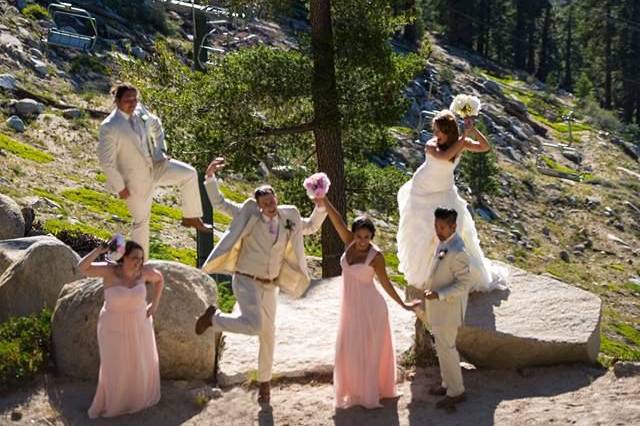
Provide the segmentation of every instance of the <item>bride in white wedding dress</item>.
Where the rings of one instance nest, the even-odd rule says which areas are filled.
[[[504,288],[506,273],[486,259],[481,250],[478,236],[473,219],[467,208],[467,202],[459,196],[454,180],[454,171],[464,151],[475,153],[488,152],[491,148],[485,136],[476,129],[472,119],[466,117],[464,133],[460,137],[454,114],[448,110],[443,110],[436,115],[433,120],[434,137],[427,143],[425,161],[416,171],[411,179],[402,186],[398,193],[400,219],[397,236],[399,270],[403,273],[408,284],[418,289],[422,289],[429,276],[437,247],[439,242],[434,229],[434,212],[439,206],[457,210],[457,231],[465,243],[466,251],[470,257],[474,286],[470,291],[489,291],[495,288]]]

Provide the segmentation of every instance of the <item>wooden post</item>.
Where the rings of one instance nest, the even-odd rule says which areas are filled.
[[[205,261],[212,250],[214,245],[214,239],[213,234],[209,234],[197,232],[197,264],[198,268],[202,267]],[[205,190],[204,183],[205,177],[203,173],[199,173],[198,176],[201,200],[203,211],[203,222],[213,225],[213,209]]]

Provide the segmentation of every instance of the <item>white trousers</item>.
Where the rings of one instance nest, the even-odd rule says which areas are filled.
[[[160,186],[179,186],[182,198],[182,206],[183,218],[203,217],[198,181],[197,171],[191,165],[172,159],[164,162],[155,163],[152,174],[151,179],[136,179],[126,184],[131,194],[126,201],[133,220],[131,239],[144,247],[145,259],[149,259],[149,229],[154,190]]]
[[[277,303],[278,287],[274,285],[264,284],[242,275],[234,274],[232,281],[233,294],[236,298],[234,310],[230,315],[217,311],[212,318],[213,330],[252,335],[257,335],[259,339],[258,370],[257,378],[258,382],[269,382],[272,377],[273,358],[275,346],[275,319]]]
[[[454,397],[464,393],[464,388],[459,355],[456,346],[456,339],[458,331],[458,326],[450,326],[446,325],[444,326],[432,327],[432,333],[434,337],[442,381],[442,385],[447,391],[447,396]]]

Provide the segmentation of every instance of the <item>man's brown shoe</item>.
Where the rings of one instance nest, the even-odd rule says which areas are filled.
[[[209,234],[213,233],[213,229],[212,225],[204,223],[201,218],[198,217],[194,218],[182,218],[181,224],[186,227],[193,227],[198,231],[204,233],[209,233]]]
[[[208,328],[212,326],[212,317],[218,309],[214,305],[210,305],[205,311],[197,320],[195,324],[195,331],[197,335],[203,334]]]
[[[464,393],[454,397],[447,396],[436,403],[436,408],[443,408],[448,410],[456,407],[455,406],[455,405],[465,400],[466,398],[465,394]]]
[[[438,396],[445,396],[446,394],[446,388],[445,388],[440,385],[436,385],[434,386],[430,387],[428,391],[429,395]]]
[[[261,404],[269,404],[270,402],[270,382],[260,382],[258,402]]]

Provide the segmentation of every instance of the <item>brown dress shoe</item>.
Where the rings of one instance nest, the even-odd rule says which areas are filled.
[[[261,404],[269,404],[270,402],[270,382],[260,382],[258,402]]]
[[[203,334],[208,328],[212,326],[211,318],[217,310],[216,306],[210,305],[205,311],[197,320],[195,324],[195,331],[197,335]]]
[[[447,396],[436,403],[436,408],[443,408],[447,410],[455,409],[456,404],[460,403],[466,399],[466,397],[464,393],[461,394],[454,397]]]
[[[430,388],[429,387],[428,393],[429,395],[438,396],[445,396],[446,394],[446,388],[445,388],[440,385],[437,385]]]
[[[198,218],[182,218],[181,224],[186,227],[191,227],[195,228],[199,232],[213,234],[213,229],[212,225],[204,223],[201,218],[197,217]]]

